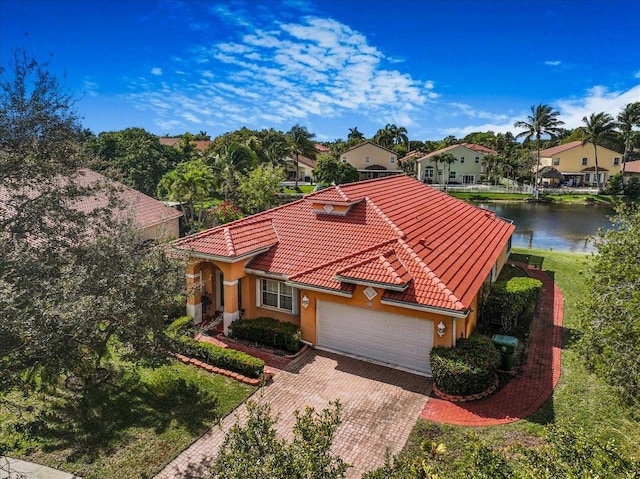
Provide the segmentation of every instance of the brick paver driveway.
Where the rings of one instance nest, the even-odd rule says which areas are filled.
[[[280,416],[276,426],[282,437],[291,438],[292,427],[295,421],[293,412],[312,405],[318,411],[326,407],[331,400],[339,399],[342,405],[342,423],[337,431],[334,446],[334,452],[352,465],[347,474],[347,478],[360,478],[363,473],[383,464],[386,450],[396,453],[403,447],[427,399],[430,389],[430,382],[426,378],[342,356],[315,350],[308,350],[282,370],[277,372],[272,382],[253,396],[254,400],[269,402],[272,412]],[[237,417],[246,418],[246,409],[243,404],[237,410],[211,429],[163,470],[156,478],[177,478],[200,477],[214,458],[225,434]]]

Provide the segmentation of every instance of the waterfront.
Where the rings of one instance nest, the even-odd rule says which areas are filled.
[[[484,203],[476,205],[495,212],[499,216],[513,221],[516,226],[516,230],[513,236],[513,246],[517,247],[552,250],[579,253],[588,253],[593,251],[593,244],[586,238],[596,234],[599,228],[607,229],[611,227],[610,217],[616,213],[612,207],[605,205],[593,205],[538,203],[526,203]]]

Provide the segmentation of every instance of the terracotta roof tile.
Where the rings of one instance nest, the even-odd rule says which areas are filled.
[[[574,141],[568,143],[549,148],[540,151],[540,156],[543,157],[553,157],[553,156],[568,150],[578,147],[582,145],[582,141]]]
[[[297,201],[239,221],[174,242],[176,248],[211,254],[230,255],[223,229],[228,228],[235,254],[242,241],[247,241],[243,251],[251,252],[258,245],[269,249],[255,256],[248,264],[248,268],[282,275],[299,284],[350,292],[354,286],[338,280],[340,276],[365,281],[394,285],[408,285],[404,291],[385,290],[383,298],[460,311],[469,308],[515,228],[491,212],[467,204],[406,176],[399,175],[325,189]],[[355,202],[346,216],[318,215],[313,213],[313,201],[338,203]]]
[[[640,160],[635,160],[637,161],[632,161],[628,162],[624,165],[625,171],[625,172],[630,173],[639,173],[640,175]]]

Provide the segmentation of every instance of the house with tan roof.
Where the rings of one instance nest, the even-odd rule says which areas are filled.
[[[634,161],[626,162],[624,166],[624,172],[625,182],[627,182],[629,178],[634,177],[640,177],[640,160],[636,160]]]
[[[370,141],[365,141],[346,150],[340,154],[340,160],[344,163],[348,163],[358,170],[361,180],[379,178],[391,175],[395,175],[403,172],[398,162],[398,157],[397,153]]]
[[[465,203],[405,175],[395,176],[331,187],[308,195],[302,199],[249,217],[177,240],[172,243],[172,251],[188,258],[187,281],[194,291],[187,301],[187,312],[197,321],[222,313],[225,333],[234,319],[271,316],[300,326],[303,340],[314,347],[357,357],[430,376],[429,352],[434,345],[454,345],[457,339],[471,334],[475,326],[483,288],[496,279],[509,255],[514,226],[491,212]],[[211,301],[205,310],[202,299],[206,295]]]
[[[482,159],[487,155],[496,155],[497,151],[493,150],[482,145],[467,143],[452,145],[432,152],[416,160],[416,174],[418,179],[428,184],[440,184],[445,183],[444,174],[448,176],[447,183],[473,184],[480,183],[488,174],[486,164]],[[451,154],[456,158],[456,162],[446,167],[446,172],[443,164],[435,162],[433,158],[446,153]]]
[[[563,183],[569,186],[595,186],[597,182],[595,170],[595,154],[593,144],[588,142],[583,145],[581,141],[575,141],[545,149],[540,151],[540,167],[553,167],[563,175]],[[605,185],[608,179],[621,171],[622,154],[599,145],[597,149],[598,157],[598,173],[601,185]]]

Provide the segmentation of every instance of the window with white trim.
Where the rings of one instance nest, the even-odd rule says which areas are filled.
[[[390,161],[389,159],[390,164],[394,164],[396,160],[396,158],[392,156],[391,158],[390,156]]]
[[[365,157],[365,164],[369,164],[370,162],[370,157],[366,156],[368,157]]]
[[[281,281],[266,279],[258,279],[258,306],[276,309],[292,313],[297,313],[297,290]]]
[[[460,163],[464,163],[465,161],[465,159],[463,155],[461,158],[460,156]]]
[[[620,158],[618,157],[614,157],[613,162],[614,167],[615,165],[619,165],[620,163]]]
[[[450,181],[451,179],[455,179],[456,177],[456,172],[454,171],[450,171],[449,173],[449,177]]]
[[[586,166],[588,163],[588,158],[582,158],[582,166]]]
[[[559,166],[560,164],[560,158],[553,158],[553,166]]]

